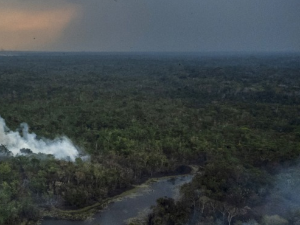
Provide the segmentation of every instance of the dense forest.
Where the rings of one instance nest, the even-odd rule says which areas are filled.
[[[300,151],[300,55],[225,55],[221,56],[205,55],[140,54],[52,53],[24,53],[0,57],[0,115],[11,130],[17,130],[22,122],[28,123],[32,132],[36,133],[38,138],[52,139],[64,135],[70,138],[80,151],[80,156],[74,161],[56,159],[53,155],[35,154],[29,151],[13,156],[7,147],[0,142],[0,224],[30,224],[56,210],[79,209],[103,202],[108,198],[127,189],[149,177],[178,172],[181,165],[198,165],[200,170],[191,183],[184,185],[181,190],[181,198],[178,202],[168,198],[159,199],[151,214],[143,221],[136,222],[152,225],[199,224],[300,224],[300,199],[297,195],[300,182],[298,162]],[[81,216],[70,215],[75,220]]]

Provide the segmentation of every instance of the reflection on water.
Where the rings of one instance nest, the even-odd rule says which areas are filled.
[[[138,216],[140,213],[148,211],[152,205],[155,205],[157,199],[164,196],[171,197],[175,197],[175,198],[179,196],[179,187],[185,183],[190,182],[193,176],[194,175],[186,175],[172,178],[163,178],[156,182],[152,183],[148,185],[140,186],[134,193],[127,196],[108,205],[108,207],[95,215],[91,220],[83,221],[75,221],[53,220],[46,220],[42,222],[42,225],[112,225],[122,225],[130,218]]]

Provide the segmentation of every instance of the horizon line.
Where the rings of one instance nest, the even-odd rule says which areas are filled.
[[[2,55],[1,54],[10,53],[18,53],[22,54],[26,53],[33,54],[42,54],[40,53],[49,54],[124,54],[177,54],[199,54],[206,55],[204,54],[211,55],[240,55],[245,54],[243,55],[256,54],[300,54],[300,51],[281,50],[267,51],[88,51],[84,50],[80,51],[60,51],[56,50],[52,51],[48,50],[39,50],[41,51],[33,50],[2,50],[4,49],[0,50],[0,57]]]

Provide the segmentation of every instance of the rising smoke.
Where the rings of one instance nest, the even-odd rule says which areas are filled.
[[[25,153],[19,150],[24,149],[30,149],[32,153],[52,154],[55,158],[60,159],[75,161],[76,157],[78,157],[79,153],[77,149],[73,144],[69,138],[65,137],[60,137],[53,140],[45,139],[38,139],[35,133],[30,133],[28,125],[25,122],[20,125],[21,132],[22,130],[22,135],[17,131],[11,131],[6,125],[4,120],[0,115],[0,145],[5,146],[7,150],[11,151],[14,156],[23,154]]]
[[[266,203],[265,207],[266,213],[271,214],[277,214],[286,218],[291,217],[294,211],[298,211],[298,224],[300,224],[300,194],[299,196],[300,190],[300,164],[298,164],[282,170],[276,177],[274,187],[271,191],[270,196],[266,199]]]

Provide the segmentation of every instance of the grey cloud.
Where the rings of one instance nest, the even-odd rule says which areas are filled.
[[[61,1],[51,0],[38,3],[50,7],[58,7],[66,3],[74,3],[80,5],[82,12],[65,30],[61,38],[47,50],[102,51],[300,51],[300,0],[294,0],[177,0],[87,0],[83,1],[77,0],[69,0]],[[12,0],[15,5],[26,2],[31,5],[37,4],[38,0]]]

